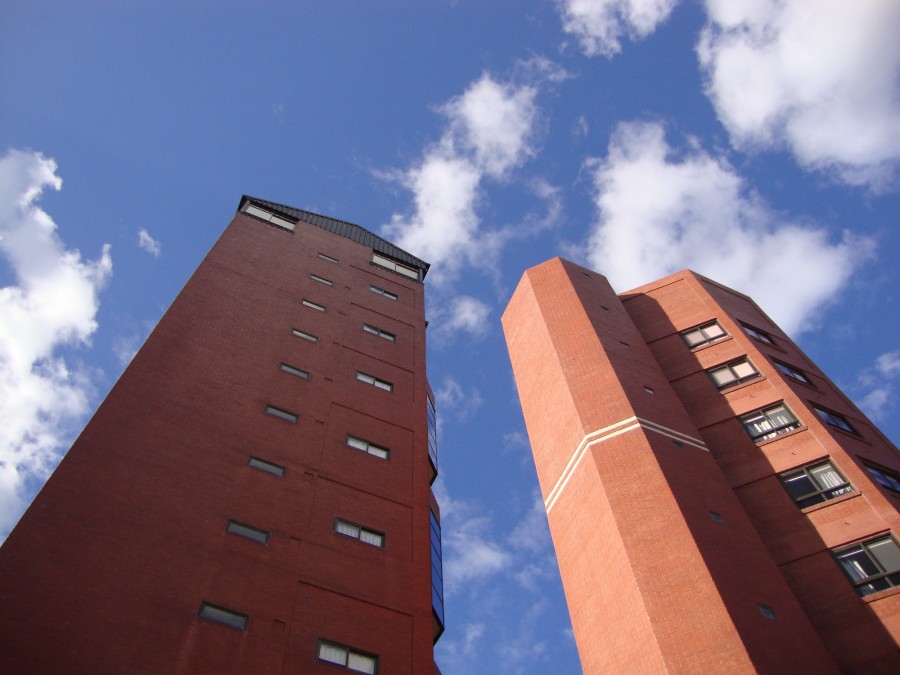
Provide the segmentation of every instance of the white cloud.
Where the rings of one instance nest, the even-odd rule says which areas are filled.
[[[858,378],[856,389],[861,392],[860,407],[865,413],[875,420],[883,419],[888,409],[897,399],[894,378],[900,376],[900,350],[882,354],[876,360],[874,366],[865,370]]]
[[[482,406],[483,398],[477,389],[466,390],[452,377],[446,376],[441,385],[434,393],[437,406],[440,412],[438,420],[442,425],[445,416],[452,415],[458,421],[462,421]]]
[[[88,375],[70,367],[56,351],[63,345],[86,345],[97,326],[98,293],[113,271],[108,245],[104,246],[100,258],[94,262],[83,261],[78,251],[66,249],[50,216],[36,204],[42,192],[48,188],[60,190],[62,182],[56,174],[56,163],[40,154],[13,150],[0,160],[0,249],[18,283],[0,289],[0,424],[0,535],[5,536],[23,511],[27,480],[43,481],[57,463],[75,425],[88,411],[91,389]]]
[[[842,0],[769,0],[706,0],[708,20],[696,49],[705,74],[707,91],[736,148],[749,149],[788,148],[805,168],[831,170],[851,184],[867,184],[878,190],[892,183],[900,154],[900,52],[897,28],[900,24],[900,4],[895,0],[867,0],[859,3]]]
[[[498,242],[490,243],[489,238],[480,231],[481,222],[477,212],[484,179],[503,180],[536,153],[533,145],[538,113],[535,100],[538,89],[530,80],[527,84],[502,83],[485,73],[461,95],[452,99],[440,108],[448,122],[441,139],[426,150],[422,160],[408,169],[390,175],[413,193],[414,205],[412,213],[394,214],[382,233],[397,245],[432,263],[429,282],[438,286],[452,281],[465,265],[484,266],[485,256],[496,255]],[[526,68],[530,76],[556,77],[558,72],[545,66]]]
[[[138,235],[138,244],[140,248],[151,254],[155,257],[159,257],[161,250],[160,243],[149,234],[145,228],[140,228]]]
[[[609,278],[616,290],[624,291],[686,267],[751,295],[788,333],[811,327],[816,313],[842,289],[855,269],[872,251],[871,241],[844,233],[842,241],[832,242],[826,230],[782,221],[745,184],[730,165],[695,147],[678,158],[666,142],[663,127],[655,123],[624,123],[615,130],[606,159],[587,162],[593,174],[598,217],[590,234],[585,254],[590,265]]]
[[[679,0],[558,0],[557,4],[562,18],[564,31],[575,36],[579,41],[582,51],[588,56],[602,55],[610,58],[621,51],[620,38],[627,36],[634,40],[644,38],[654,31],[656,27],[667,19]]]
[[[491,327],[489,320],[491,309],[486,303],[476,298],[465,295],[457,295],[447,301],[434,304],[431,314],[431,319],[434,331],[433,336],[438,343],[448,343],[461,334],[466,334],[474,338],[481,338],[485,336]]]

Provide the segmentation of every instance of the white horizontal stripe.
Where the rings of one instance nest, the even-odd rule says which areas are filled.
[[[589,448],[594,445],[635,429],[641,428],[658,433],[681,443],[685,443],[708,452],[705,443],[701,440],[649,420],[632,416],[612,425],[594,431],[586,435],[576,448],[554,487],[545,500],[545,508],[548,514],[566,486]]]

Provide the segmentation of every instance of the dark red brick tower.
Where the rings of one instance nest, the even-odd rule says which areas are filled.
[[[436,474],[434,407],[426,376],[423,280],[429,265],[357,225],[245,196],[236,216],[174,302],[0,550],[0,673],[334,673],[336,668],[365,673],[434,673],[433,645],[443,629],[439,511],[429,488]]]
[[[900,630],[900,515],[900,457],[897,450],[748,297],[686,270],[617,297],[604,276],[558,258],[527,270],[507,308],[503,323],[584,672],[898,672]]]

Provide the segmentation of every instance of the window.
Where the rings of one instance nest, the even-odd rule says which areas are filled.
[[[370,674],[375,674],[377,670],[378,660],[376,656],[365,654],[349,648],[325,641],[320,641],[318,651],[319,660],[343,667],[351,671]]]
[[[758,603],[757,605],[762,615],[763,616],[768,619],[775,619],[776,615],[773,608],[767,605],[762,604]]]
[[[335,522],[335,532],[342,535],[360,540],[364,543],[380,548],[384,548],[384,541],[385,537],[383,533],[376,532],[347,521],[337,519]]]
[[[282,362],[278,368],[282,371],[304,379],[309,379],[310,373],[304,370],[299,369],[288,364]]]
[[[285,467],[275,464],[254,456],[250,456],[248,460],[248,465],[254,468],[279,476],[284,476],[285,472]]]
[[[740,420],[746,431],[755,442],[765,441],[794,429],[798,428],[802,425],[784,404],[782,403],[742,416]]]
[[[682,338],[688,346],[692,348],[719,340],[727,336],[727,334],[717,322],[714,321],[681,333]]]
[[[317,343],[319,339],[317,336],[308,333],[297,329],[292,329],[292,333],[293,335],[304,339],[314,343]]]
[[[419,273],[417,269],[388,258],[375,252],[373,256],[372,262],[380,266],[384,267],[404,276],[418,281],[419,277]]]
[[[434,473],[432,480],[436,477],[437,468],[438,466],[436,437],[437,439],[436,410],[435,404],[430,394],[426,395],[427,405],[428,450],[430,460],[434,469]]]
[[[841,475],[830,461],[825,461],[783,473],[779,477],[785,488],[799,508],[803,508],[817,504],[854,491],[854,489],[845,478]]]
[[[822,420],[831,426],[856,435],[859,435],[855,428],[850,424],[846,418],[839,414],[813,405],[812,407]]]
[[[864,463],[865,469],[874,477],[876,481],[884,487],[893,491],[900,493],[900,474],[890,470]]]
[[[900,585],[900,549],[891,536],[885,536],[833,552],[835,558],[855,587],[858,594],[864,596],[883,590]]]
[[[244,631],[247,627],[249,617],[245,614],[226,608],[205,602],[201,602],[198,614],[200,618],[220,623]]]
[[[283,419],[292,423],[297,423],[299,420],[299,415],[280,409],[270,405],[267,405],[265,410],[267,414]]]
[[[323,277],[310,273],[310,279],[328,286],[333,286],[333,281],[327,279]]]
[[[383,330],[379,328],[368,324],[364,324],[362,329],[366,332],[376,335],[392,342],[396,341],[396,336],[389,332]]]
[[[226,531],[252,540],[263,544],[267,544],[269,539],[269,532],[232,520],[229,520],[226,526]]]
[[[745,324],[742,324],[744,331],[753,338],[761,342],[771,345],[775,345],[775,341],[773,337],[764,331]]]
[[[252,215],[265,221],[271,224],[290,231],[294,231],[296,222],[285,218],[253,205],[248,202],[243,208],[243,212]]]
[[[712,520],[718,523],[722,523],[724,522],[724,518],[723,517],[720,513],[712,511],[709,511],[710,516]]]
[[[376,286],[369,284],[369,290],[390,299],[394,300],[398,300],[398,295],[396,294]]]
[[[731,385],[739,383],[755,377],[759,375],[758,371],[754,367],[747,358],[741,358],[743,359],[710,369],[707,372],[717,387],[721,389]]]
[[[334,264],[339,264],[339,260],[335,258],[320,252],[316,254],[318,258],[325,260]]]
[[[356,371],[356,379],[369,384],[386,391],[393,391],[393,384],[389,382],[375,378],[375,377],[364,373],[360,371]]]
[[[346,444],[350,447],[386,460],[389,455],[389,449],[379,446],[357,437],[350,435],[347,436]]]
[[[313,302],[306,299],[301,300],[301,304],[312,309],[322,312],[326,312],[326,308],[322,305]]]
[[[793,379],[804,384],[812,386],[812,382],[808,376],[803,371],[786,364],[774,360],[774,364],[779,371],[781,373],[785,376]]]
[[[431,538],[431,569],[432,591],[432,603],[434,612],[443,627],[444,623],[444,602],[443,595],[442,562],[441,527],[433,511],[430,514]]]

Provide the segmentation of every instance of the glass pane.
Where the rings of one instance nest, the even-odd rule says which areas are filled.
[[[733,364],[732,367],[736,375],[740,378],[749,377],[755,374],[756,372],[752,365],[748,362],[740,362],[742,363]]]
[[[343,666],[347,664],[347,650],[338,646],[325,643],[320,643],[319,648],[319,659]]]
[[[870,576],[880,574],[879,569],[864,551],[857,549],[838,556],[838,560],[849,576],[855,581],[860,581]]]
[[[374,385],[379,388],[388,391],[392,391],[392,384],[390,383],[378,380],[374,380]]]
[[[710,374],[717,386],[721,387],[735,380],[735,378],[730,369],[726,366],[710,371]]]
[[[792,498],[797,501],[806,496],[817,491],[816,487],[805,473],[799,473],[783,479],[783,483]]]
[[[360,540],[368,544],[380,547],[383,547],[383,535],[373,532],[365,530],[360,530]]]
[[[881,566],[885,572],[892,572],[900,569],[900,550],[892,539],[885,539],[873,543],[867,544],[867,548]]]
[[[375,446],[370,446],[368,450],[369,453],[383,459],[387,459],[388,455],[388,451],[386,449]]]
[[[843,479],[830,464],[825,464],[808,470],[818,485],[820,489],[832,488],[841,485],[845,482]]]
[[[336,531],[339,533],[356,538],[360,537],[359,536],[360,529],[358,526],[342,521],[338,521],[336,525]]]
[[[199,615],[202,618],[218,622],[238,629],[245,630],[247,625],[248,617],[239,613],[230,611],[226,609],[203,603],[200,609]]]
[[[368,449],[368,443],[360,439],[350,436],[349,436],[347,440],[347,444],[351,447],[366,452]]]
[[[347,665],[348,669],[364,673],[375,674],[376,659],[373,657],[350,652]]]
[[[693,346],[698,344],[704,341],[705,339],[701,331],[699,330],[693,330],[683,334],[683,338],[689,346]]]
[[[716,323],[714,323],[709,325],[702,328],[708,339],[711,339],[725,335],[725,331]]]

